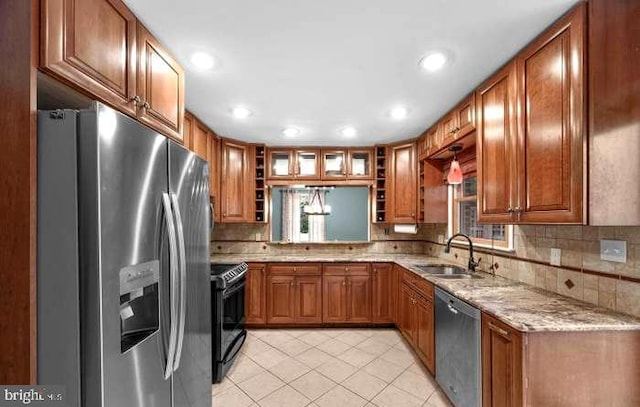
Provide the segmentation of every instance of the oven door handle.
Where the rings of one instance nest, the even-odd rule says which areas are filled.
[[[236,357],[243,345],[246,339],[247,335],[247,331],[245,329],[241,334],[236,337],[233,342],[229,347],[229,350],[233,350],[236,344],[239,340],[243,340],[240,344],[236,349],[231,356],[227,355],[226,354],[223,360],[223,364],[227,363],[231,360]]]
[[[247,282],[243,281],[240,283],[236,284],[232,286],[231,285],[232,289],[223,291],[223,299],[225,299],[229,297],[245,287],[246,283]]]

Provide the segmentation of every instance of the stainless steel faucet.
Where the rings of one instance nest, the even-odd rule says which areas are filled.
[[[472,241],[468,235],[460,233],[452,235],[448,240],[444,252],[449,254],[451,249],[451,244],[454,238],[459,237],[463,237],[467,239],[469,243],[469,255],[468,268],[471,272],[475,272],[475,268],[479,265],[480,261],[476,262],[473,256],[473,245]]]

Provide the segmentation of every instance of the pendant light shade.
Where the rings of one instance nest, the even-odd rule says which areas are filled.
[[[449,151],[452,151],[454,155],[453,161],[451,163],[449,171],[447,177],[447,182],[451,185],[458,185],[462,183],[463,179],[463,174],[459,162],[457,158],[457,153],[463,148],[457,144],[453,146],[449,147]]]

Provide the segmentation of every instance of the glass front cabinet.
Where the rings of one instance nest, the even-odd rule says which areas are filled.
[[[269,159],[268,174],[268,179],[319,179],[319,151],[311,149],[299,150],[285,149],[279,150],[270,150],[268,154]]]
[[[370,149],[363,148],[361,149],[330,150],[322,150],[322,169],[321,174],[323,180],[338,179],[347,179],[351,180],[360,179],[373,179],[372,163],[373,151]]]

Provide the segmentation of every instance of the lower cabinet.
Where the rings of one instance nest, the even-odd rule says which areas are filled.
[[[374,263],[372,267],[372,318],[374,323],[393,323],[395,319],[397,296],[397,286],[393,264],[389,263],[382,263],[378,264]]]
[[[322,285],[320,276],[293,276],[271,275],[267,277],[267,323],[274,324],[317,323],[322,323]]]
[[[411,345],[418,356],[431,373],[435,373],[435,334],[433,296],[427,291],[423,291],[406,283],[401,283],[399,305],[397,324],[401,332],[405,338]]]
[[[247,324],[262,324],[266,323],[266,265],[261,263],[249,263],[245,288],[245,316]]]
[[[522,342],[520,333],[507,325],[483,313],[482,318],[482,361],[483,407],[502,406],[522,406]]]
[[[323,276],[323,322],[328,323],[370,323],[372,320],[372,297],[371,276],[367,274],[365,275],[327,275]]]

